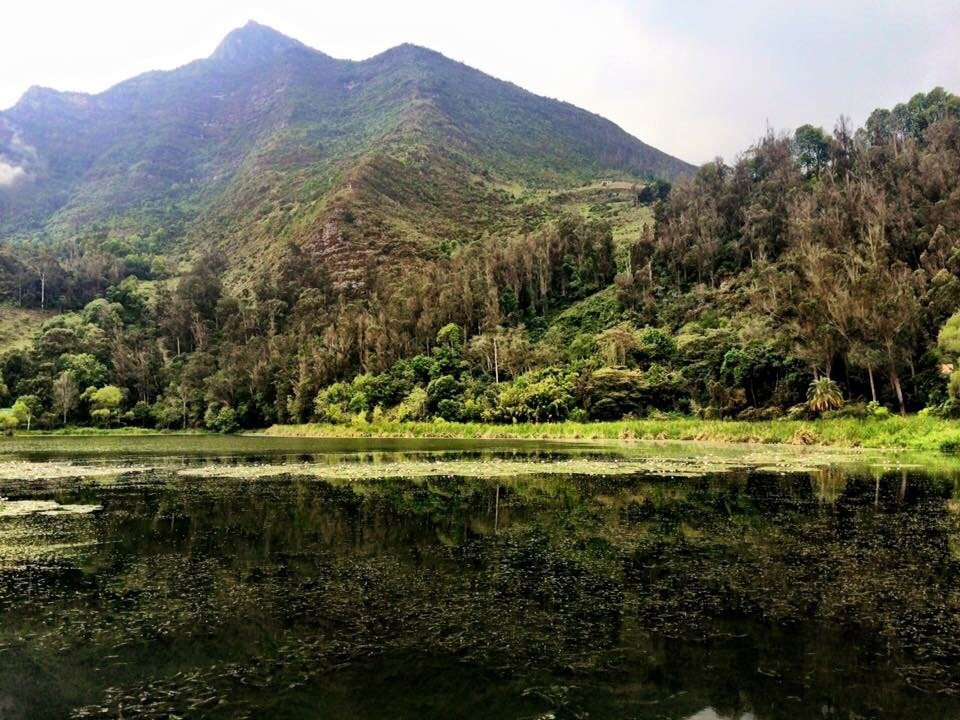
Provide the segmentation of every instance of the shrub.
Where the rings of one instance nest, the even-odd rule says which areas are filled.
[[[0,410],[0,430],[5,434],[3,435],[11,436],[19,425],[19,420],[12,410],[8,409]]]
[[[351,400],[353,393],[351,386],[345,383],[339,382],[331,385],[318,393],[314,403],[314,413],[317,420],[321,422],[334,423],[334,424],[344,422],[347,405]]]
[[[960,436],[955,436],[944,439],[939,445],[939,452],[946,454],[960,454]]]
[[[679,373],[668,371],[654,364],[646,372],[616,368],[602,368],[593,372],[584,384],[583,395],[583,405],[592,420],[616,420],[628,415],[638,415],[649,409],[669,411],[679,409],[685,398],[684,382]]]
[[[391,419],[399,422],[414,421],[420,421],[426,419],[428,412],[428,399],[426,390],[421,387],[415,387],[389,414]]]
[[[150,404],[143,401],[138,401],[133,407],[130,413],[131,417],[131,423],[143,427],[148,427],[152,426],[154,420]]]
[[[439,401],[437,408],[437,415],[442,419],[453,422],[459,421],[462,417],[464,409],[463,403],[456,399],[446,398]]]
[[[433,412],[438,412],[441,401],[456,399],[460,394],[462,389],[460,384],[452,375],[442,375],[429,383],[426,389],[429,409]]]
[[[224,405],[219,407],[212,405],[208,407],[204,417],[204,421],[207,428],[214,431],[222,433],[233,433],[238,429],[237,416],[235,411],[230,405]]]
[[[841,391],[837,383],[831,379],[825,377],[812,381],[807,392],[807,406],[812,412],[821,413],[839,408],[843,405],[844,401]]]
[[[531,421],[536,422],[564,420],[576,402],[572,391],[574,376],[564,374],[555,368],[526,373],[502,388],[497,398],[496,408],[492,412],[493,419],[503,421]]]
[[[418,355],[409,360],[409,366],[412,372],[414,381],[420,384],[427,384],[438,375],[438,364],[436,360],[426,355]]]

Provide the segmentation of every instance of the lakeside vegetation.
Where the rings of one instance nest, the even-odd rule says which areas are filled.
[[[882,420],[835,419],[752,421],[706,420],[683,417],[600,422],[517,423],[511,424],[432,422],[382,422],[376,423],[275,425],[263,431],[263,435],[283,437],[323,437],[516,439],[646,440],[696,441],[715,443],[774,443],[798,445],[817,445],[853,448],[898,449],[921,451],[960,452],[960,425],[954,421],[913,415],[906,418],[892,417]]]
[[[824,421],[813,442],[949,448],[949,425],[925,419],[888,423],[891,413],[960,416],[960,253],[960,98],[936,88],[890,110],[878,110],[855,132],[842,120],[831,134],[807,125],[783,136],[768,134],[730,166],[718,158],[686,182],[598,186],[584,200],[581,192],[519,229],[500,228],[416,261],[372,266],[363,282],[345,289],[340,268],[293,244],[282,262],[234,283],[222,257],[206,256],[175,276],[147,282],[132,275],[87,298],[91,285],[70,281],[72,309],[44,322],[29,345],[0,354],[0,425],[7,430],[85,425],[232,431],[312,422],[340,426],[344,435],[369,422],[374,427],[438,427],[433,421],[514,428],[528,423],[638,421],[641,434],[724,435],[789,443],[805,423]],[[52,254],[34,264],[22,245],[4,249],[4,262],[19,268],[4,291],[25,305],[49,306],[67,276]],[[99,254],[117,252],[113,268],[154,264],[152,245],[141,239],[119,244],[100,237],[92,246]],[[629,235],[616,222],[635,223],[649,211],[654,219]],[[661,431],[655,418],[680,415],[693,418]],[[754,425],[701,425],[699,421],[761,421]],[[350,223],[362,222],[362,208],[353,209]],[[929,424],[915,439],[910,428]]]
[[[615,421],[512,423],[452,422],[439,419],[428,421],[378,421],[355,420],[347,423],[310,423],[274,426],[245,433],[250,437],[348,439],[352,438],[545,440],[612,441],[620,443],[635,441],[673,441],[724,444],[775,444],[853,449],[859,448],[901,451],[934,452],[951,455],[960,454],[960,423],[927,414],[866,419],[844,418],[818,418],[806,420],[781,419],[766,421],[709,420],[678,416]],[[129,437],[217,437],[215,431],[126,427],[106,428],[81,426],[44,430],[16,431],[19,439],[42,438],[102,437],[107,439]]]

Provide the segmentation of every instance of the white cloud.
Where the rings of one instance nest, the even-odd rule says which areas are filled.
[[[10,164],[0,159],[0,187],[9,187],[22,178],[26,177],[26,172],[24,168],[19,166]]]
[[[720,154],[730,159],[762,134],[768,121],[776,129],[791,129],[807,121],[830,128],[841,113],[860,124],[873,108],[889,106],[938,85],[960,92],[960,64],[956,60],[956,40],[960,35],[960,2],[953,0],[718,0],[709,3],[698,0],[490,0],[478,4],[443,0],[354,0],[344,3],[291,0],[167,0],[163,3],[105,0],[65,3],[60,0],[33,0],[28,3],[8,2],[3,9],[4,37],[0,45],[0,108],[12,105],[29,85],[38,84],[65,90],[96,91],[144,70],[171,68],[210,53],[225,33],[252,18],[339,58],[361,59],[406,41],[424,45],[535,92],[562,99],[604,115],[648,143],[695,163]]]

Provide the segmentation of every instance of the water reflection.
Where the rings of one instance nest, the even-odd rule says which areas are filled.
[[[713,707],[708,707],[690,716],[685,720],[756,720],[754,714],[749,712],[733,715],[719,715]]]
[[[960,710],[960,569],[953,479],[912,471],[849,472],[833,467],[798,474],[745,468],[697,477],[551,475],[330,479],[276,476],[254,480],[185,478],[168,466],[128,477],[2,482],[0,494],[14,501],[103,508],[89,514],[0,515],[0,718],[119,717],[303,718],[312,717],[610,717],[769,720],[804,717],[958,717]],[[403,458],[366,449],[353,463],[398,462]],[[557,450],[535,450],[532,461],[551,462]],[[491,456],[471,450],[461,456],[475,464]]]

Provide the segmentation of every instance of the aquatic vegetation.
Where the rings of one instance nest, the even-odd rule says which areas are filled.
[[[38,716],[35,696],[18,688],[39,686],[53,717],[98,718],[381,716],[388,703],[394,717],[690,717],[710,706],[722,717],[749,714],[762,719],[820,716],[824,706],[838,717],[948,717],[960,709],[960,582],[953,571],[960,533],[953,495],[956,475],[933,475],[883,455],[774,447],[706,448],[698,459],[685,444],[633,450],[588,448],[406,453],[377,449],[310,456],[150,457],[152,469],[114,479],[0,480],[0,492],[37,507],[102,505],[102,511],[81,515],[0,515],[0,694],[14,698],[13,716]]]
[[[19,480],[45,480],[63,478],[88,478],[114,476],[120,474],[140,473],[147,472],[150,468],[145,466],[89,465],[47,461],[43,462],[11,461],[6,462],[0,461],[0,481]]]
[[[481,460],[410,460],[368,463],[350,462],[328,463],[309,462],[274,464],[212,464],[178,470],[177,474],[184,477],[252,479],[281,476],[302,476],[330,480],[352,480],[456,476],[467,478],[517,477],[527,475],[560,475],[617,476],[642,474],[667,477],[698,477],[710,474],[758,467],[771,472],[811,472],[828,465],[870,462],[870,458],[827,453],[811,453],[800,455],[771,451],[731,455],[704,453],[697,455],[629,455],[613,458],[514,460],[496,458]]]
[[[55,501],[49,500],[12,500],[0,499],[0,518],[30,515],[53,516],[75,514],[84,515],[103,509],[100,505],[62,505]]]

